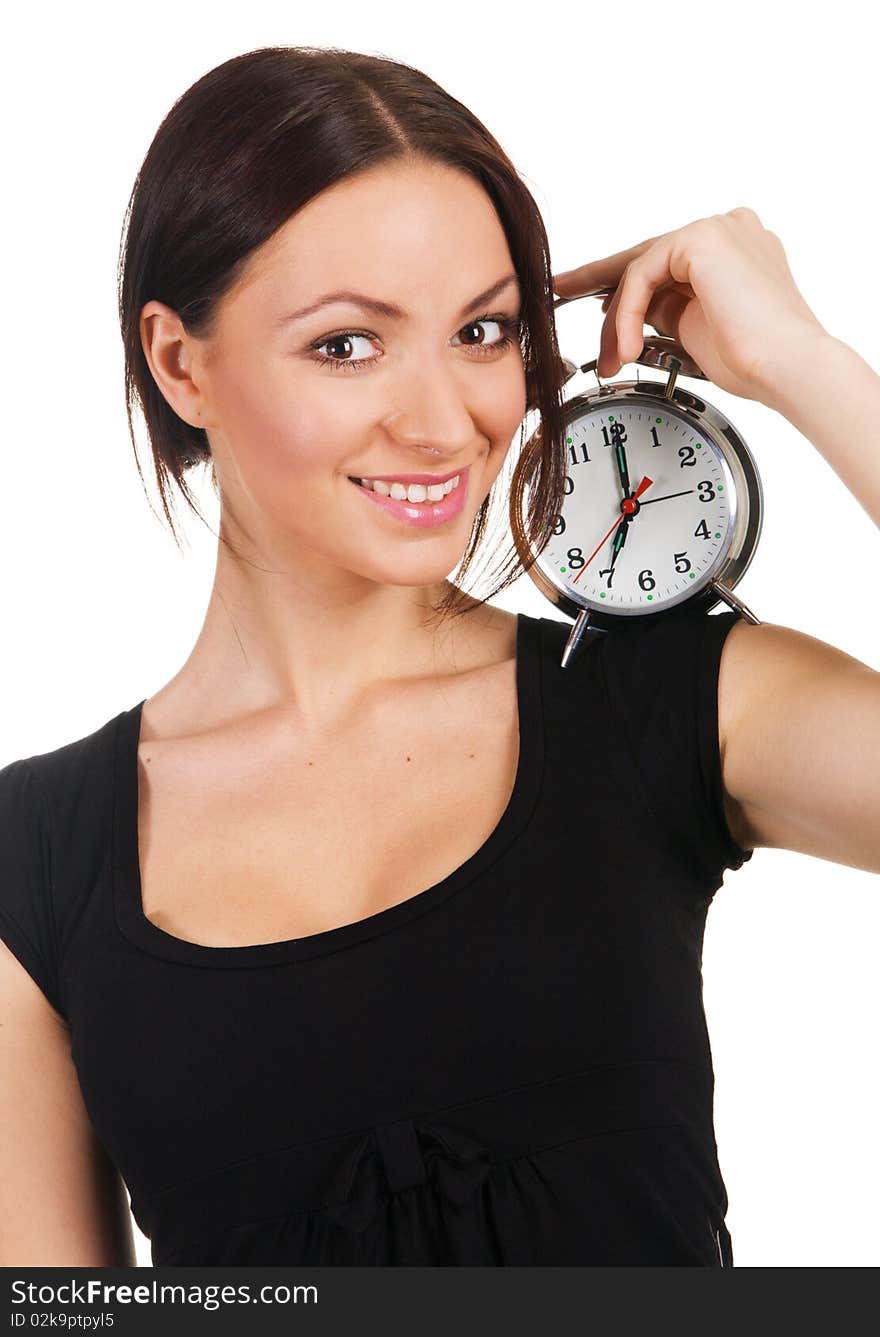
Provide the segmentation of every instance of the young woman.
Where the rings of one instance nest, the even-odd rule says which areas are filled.
[[[701,995],[701,942],[707,908],[724,875],[767,845],[880,871],[880,675],[840,651],[791,629],[683,612],[601,640],[559,668],[567,623],[511,614],[464,594],[459,582],[481,544],[493,495],[530,496],[527,541],[551,529],[566,486],[553,298],[610,286],[599,373],[611,375],[640,349],[644,322],[678,338],[717,385],[786,412],[880,522],[878,469],[846,439],[867,441],[880,414],[880,379],[820,326],[794,286],[780,242],[748,208],[704,220],[553,280],[540,212],[500,145],[466,108],[418,70],[380,58],[334,50],[264,48],[223,63],[186,91],[158,130],[133,188],[121,259],[120,305],[128,406],[142,408],[163,504],[204,463],[220,498],[221,522],[213,593],[192,653],[172,680],[86,737],[0,769],[0,1078],[5,1136],[0,1144],[0,1261],[6,1265],[114,1265],[133,1262],[127,1195],[157,1264],[731,1265],[733,1257],[712,1120],[713,1071]],[[529,406],[541,415],[539,444],[519,454],[510,487],[497,481]],[[824,417],[822,385],[834,382],[835,422]],[[511,548],[502,585],[523,572]]]

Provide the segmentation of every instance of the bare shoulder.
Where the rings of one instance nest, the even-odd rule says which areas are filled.
[[[517,647],[518,615],[487,603],[473,607],[468,613],[455,619],[449,632],[441,634],[443,653],[450,671],[456,674],[469,674],[515,660]]]
[[[817,777],[831,761],[832,751],[847,736],[863,737],[865,720],[876,717],[880,675],[875,669],[835,646],[796,629],[772,623],[753,624],[741,619],[728,632],[721,655],[718,686],[718,725],[725,808],[731,833],[745,848],[760,845],[804,849],[806,842],[794,825],[793,808],[803,800],[807,772]],[[848,749],[854,784],[858,782],[858,749]],[[808,800],[815,819],[817,799]]]
[[[732,627],[725,640],[720,663],[718,693],[719,737],[723,750],[732,732],[748,722],[763,724],[771,712],[800,685],[812,679],[824,678],[828,674],[876,674],[876,670],[837,647],[796,629],[772,623],[751,624],[742,618]]]

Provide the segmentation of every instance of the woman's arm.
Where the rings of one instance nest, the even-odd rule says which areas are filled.
[[[741,620],[729,632],[722,651],[718,689],[719,741],[728,825],[735,839],[745,847],[766,846],[788,849],[873,872],[880,872],[880,673],[833,646],[795,630],[769,623],[755,625]]]
[[[799,432],[812,443],[876,524],[880,527],[880,377],[851,347],[828,335],[790,348],[779,347],[777,361],[767,365],[762,401],[785,416]],[[880,645],[880,616],[877,617],[878,641]]]
[[[98,1267],[136,1265],[130,1214],[124,1186],[95,1133],[85,1109],[71,1053],[68,1028],[6,944],[0,941],[0,1266],[65,1266]]]
[[[880,873],[880,673],[831,645],[789,628],[769,624],[753,625],[742,621],[730,631],[723,649],[719,680],[719,739],[730,829],[742,844],[785,848]],[[828,336],[781,352],[775,367],[769,368],[763,401],[780,411],[815,446],[875,522],[880,526],[880,377],[849,347]],[[880,613],[876,613],[877,638],[880,645]]]

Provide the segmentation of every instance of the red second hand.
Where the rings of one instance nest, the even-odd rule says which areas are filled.
[[[632,514],[635,508],[631,503],[640,497],[654,481],[646,475],[630,498],[626,499],[621,503],[621,511],[625,514]],[[580,576],[618,527],[620,523],[619,517],[608,531],[592,554],[586,561],[577,575],[573,578],[573,582],[580,578]]]

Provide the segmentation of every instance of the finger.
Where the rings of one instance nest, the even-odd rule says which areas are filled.
[[[673,282],[666,286],[665,290],[690,300],[695,296],[694,291],[690,284],[681,282]],[[607,312],[614,294],[612,292],[605,295],[602,305],[602,310]],[[652,323],[649,319],[647,323]],[[601,294],[594,294],[598,296]]]
[[[597,369],[600,376],[614,376],[624,363],[638,359],[644,345],[644,325],[649,325],[659,333],[677,339],[681,318],[689,303],[694,297],[693,289],[686,283],[674,282],[660,288],[653,293],[638,324],[638,336],[625,346],[619,334],[624,285],[620,285],[609,302],[608,312],[602,328]]]
[[[646,322],[648,309],[658,290],[668,285],[687,286],[687,274],[673,273],[671,269],[677,234],[667,234],[629,265],[618,290],[619,297],[615,311],[615,344],[622,362],[637,356],[643,344],[643,327]]]
[[[617,330],[617,314],[621,298],[622,285],[619,285],[612,296],[600,335],[600,349],[597,361],[597,371],[600,376],[612,376],[618,371],[624,360],[620,352]]]
[[[585,297],[592,297],[600,300],[611,297],[614,291],[613,287],[607,286],[570,296],[559,296],[553,304],[554,308],[558,308],[562,305],[578,300]]]
[[[670,288],[663,288],[654,296],[646,312],[645,323],[650,326],[659,334],[680,340],[679,330],[682,317],[692,298]]]
[[[658,238],[652,237],[632,247],[609,256],[552,276],[551,281],[552,289],[557,295],[566,297],[586,295],[594,289],[617,285],[627,265],[653,245]]]

